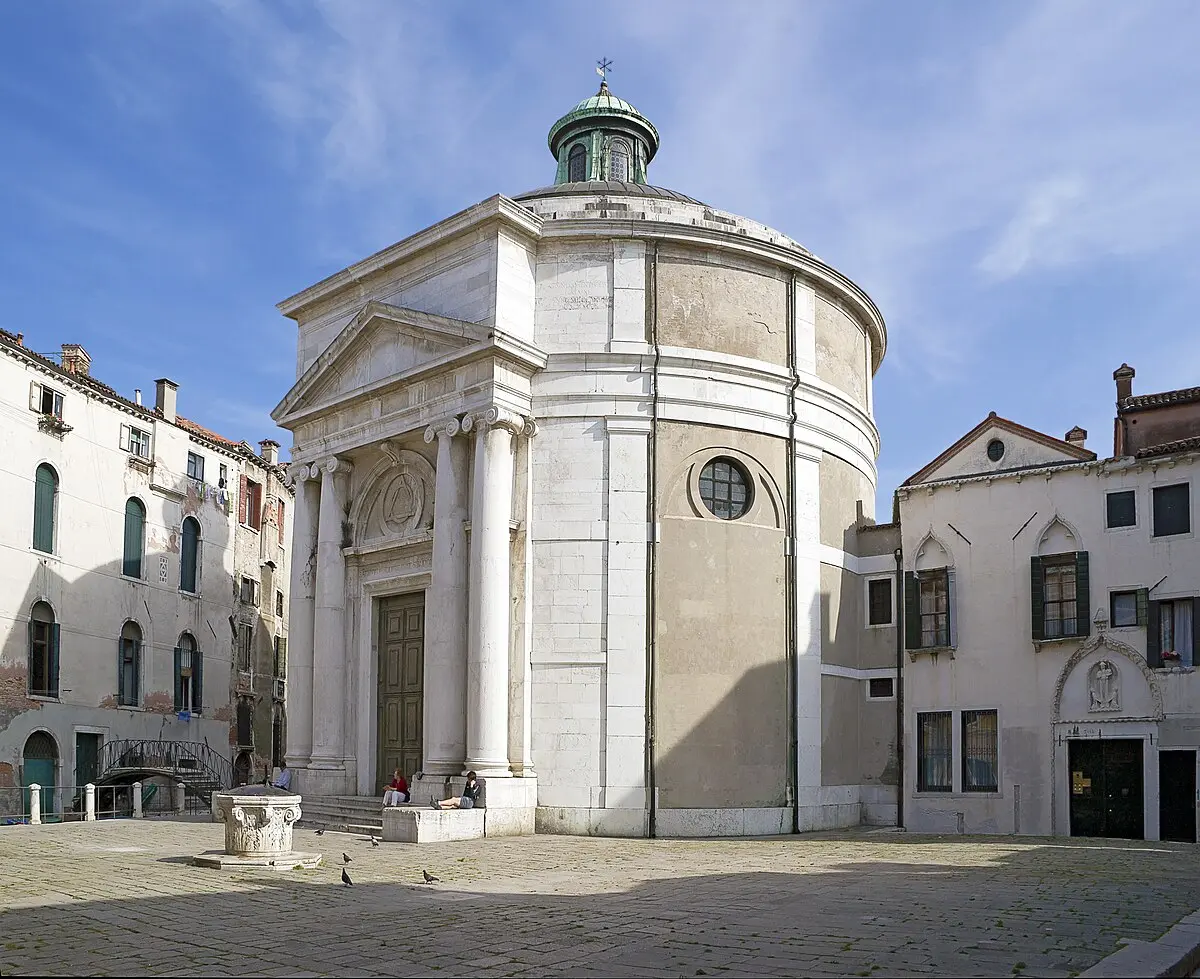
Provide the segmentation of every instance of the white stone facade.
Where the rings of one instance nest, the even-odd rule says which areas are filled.
[[[1199,454],[1184,451],[1151,458],[1089,458],[1079,447],[991,417],[943,457],[900,488],[905,572],[951,567],[955,573],[953,648],[910,649],[904,668],[905,744],[905,825],[913,831],[1160,837],[1160,807],[1169,787],[1159,779],[1165,752],[1191,752],[1191,839],[1195,839],[1194,769],[1200,723],[1200,687],[1193,659],[1194,635],[1183,639],[1180,659],[1161,660],[1148,637],[1150,617],[1170,603],[1187,606],[1174,621],[1186,627],[1200,589],[1200,545],[1196,541]],[[1043,623],[1044,639],[1036,640],[1034,559],[1047,566],[1059,555],[1085,554],[1089,595],[1086,607],[1080,589],[1075,637],[1055,638]],[[1092,827],[1084,807],[1101,788],[1078,754],[1114,740],[1133,743],[1128,761],[1135,774],[1110,795],[1131,794],[1127,827]],[[996,785],[974,792],[965,762],[963,712],[997,711]],[[931,712],[948,712],[952,731],[948,778],[941,790],[921,790],[918,717]],[[1155,526],[1155,492],[1187,485],[1190,531],[1164,535]],[[1110,527],[1108,495],[1132,492],[1134,523]],[[1004,445],[1001,459],[989,459],[986,450],[994,440]]]
[[[243,470],[258,466],[247,446],[225,440],[175,415],[176,385],[160,380],[155,408],[123,398],[90,376],[87,355],[75,345],[64,345],[61,361],[31,353],[17,336],[0,332],[0,393],[6,417],[0,485],[10,510],[0,532],[0,792],[6,814],[20,811],[18,787],[31,781],[69,787],[96,778],[97,770],[77,770],[109,742],[126,738],[205,742],[228,761],[232,721],[233,655],[230,622],[235,603],[236,486]],[[35,543],[39,467],[53,478],[47,540]],[[190,518],[200,530],[195,584],[183,588],[184,522]],[[141,642],[127,670],[134,683],[120,696],[118,640],[126,626]],[[181,689],[177,649],[191,638],[197,656],[186,692]],[[36,605],[43,611],[37,637],[54,643],[56,666],[51,670],[47,645],[34,646],[31,618]],[[130,506],[143,512],[140,540],[126,547]],[[52,802],[58,812],[72,800],[60,796]],[[286,539],[291,524],[269,530]],[[38,757],[29,756],[31,737]]]
[[[574,186],[574,191],[491,198],[333,276],[279,305],[299,326],[298,380],[273,416],[295,434],[292,473],[298,481],[295,556],[290,622],[289,758],[303,794],[375,794],[386,780],[380,745],[381,601],[425,596],[420,754],[407,777],[480,772],[494,801],[509,775],[536,785],[538,831],[635,835],[757,834],[849,824],[895,812],[894,787],[830,781],[821,756],[832,722],[822,708],[823,682],[849,684],[856,707],[869,674],[857,658],[859,629],[836,632],[823,618],[822,567],[851,578],[854,614],[861,617],[859,573],[885,571],[892,559],[856,555],[856,503],[872,510],[879,436],[871,417],[870,378],[883,356],[883,324],[870,300],[841,275],[771,229],[682,198]],[[709,793],[712,804],[660,805],[648,782],[654,665],[656,588],[652,563],[661,558],[659,503],[679,487],[689,528],[719,535],[727,522],[706,516],[695,489],[701,462],[719,450],[761,469],[760,545],[736,544],[736,556],[775,562],[778,572],[776,664],[780,753],[769,774],[750,776],[733,762],[725,777],[734,795]],[[685,307],[692,275],[707,317],[742,316],[763,339],[741,345],[736,318],[718,345],[687,339],[699,313]],[[709,685],[715,709],[736,702],[741,668]],[[701,439],[684,468],[665,469],[668,439]],[[696,772],[686,730],[681,744],[659,750],[667,767]],[[762,439],[779,463],[735,447],[739,439]],[[869,722],[888,746],[895,721],[885,710]],[[706,711],[700,703],[674,723],[702,726]],[[703,799],[707,790],[684,774],[682,792]],[[824,660],[839,643],[851,665],[831,666]],[[821,489],[834,464],[845,491]],[[771,783],[734,798],[748,776]],[[785,689],[794,690],[794,722],[786,717]],[[874,671],[896,676],[891,658]],[[860,725],[857,712],[832,727]]]

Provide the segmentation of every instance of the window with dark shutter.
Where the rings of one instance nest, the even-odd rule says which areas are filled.
[[[276,514],[278,542],[281,547],[285,544],[285,501],[281,496],[277,501]]]
[[[124,543],[123,552],[122,574],[129,577],[141,578],[144,543],[145,507],[138,499],[132,497],[127,500],[125,508]]]
[[[140,627],[134,621],[127,621],[122,629],[118,645],[118,702],[120,706],[138,706],[140,702],[140,661],[142,634]]]
[[[1033,641],[1041,641],[1046,638],[1044,618],[1045,585],[1044,578],[1044,565],[1041,557],[1034,554],[1031,558],[1030,581],[1031,621],[1031,633]]]
[[[33,536],[33,548],[46,553],[54,553],[56,508],[58,488],[58,478],[53,468],[47,464],[37,466],[35,481]]]
[[[248,479],[245,475],[241,475],[239,479],[238,518],[239,523],[245,525],[247,521],[248,503]]]
[[[1159,537],[1190,533],[1190,499],[1189,484],[1182,483],[1171,486],[1153,488],[1153,537]]]
[[[198,580],[200,529],[198,521],[190,516],[184,519],[182,527],[181,562],[180,589],[185,592],[195,594],[198,590]]]
[[[868,625],[887,625],[892,623],[892,580],[889,578],[873,579],[868,582]]]
[[[1136,526],[1136,507],[1135,490],[1124,490],[1106,494],[1106,527],[1112,529]]]
[[[906,648],[912,650],[919,650],[922,646],[919,581],[918,575],[913,572],[906,572],[904,578],[904,622],[905,644]]]
[[[35,696],[59,697],[58,656],[59,629],[50,606],[44,602],[36,602],[31,609],[29,634],[28,669],[28,693]]]

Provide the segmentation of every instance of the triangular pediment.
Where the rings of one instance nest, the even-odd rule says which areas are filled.
[[[994,412],[930,463],[904,482],[905,487],[942,480],[968,477],[1095,460],[1095,453],[1076,445],[1023,426],[999,416]]]
[[[277,422],[299,415],[332,408],[390,379],[410,374],[423,366],[451,357],[457,352],[488,340],[487,327],[373,300],[365,306],[310,366],[271,414]]]

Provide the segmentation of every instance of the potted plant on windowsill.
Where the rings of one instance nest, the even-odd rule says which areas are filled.
[[[1162,659],[1165,664],[1176,664],[1181,660],[1178,652],[1171,650],[1162,652]]]

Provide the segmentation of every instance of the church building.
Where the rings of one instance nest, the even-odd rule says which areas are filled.
[[[403,769],[419,804],[448,793],[469,768],[486,782],[487,834],[542,832],[636,836],[758,835],[896,820],[899,527],[873,524],[879,434],[873,419],[872,379],[885,354],[886,327],[872,300],[846,276],[772,228],[648,182],[660,139],[654,124],[604,84],[550,127],[554,183],[519,195],[490,197],[310,286],[278,305],[298,326],[297,380],[272,415],[294,438],[290,476],[296,488],[289,632],[287,758],[303,796],[378,796],[395,768]]]

